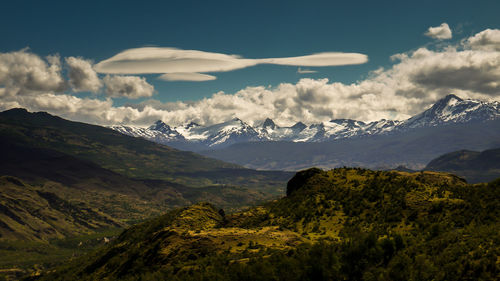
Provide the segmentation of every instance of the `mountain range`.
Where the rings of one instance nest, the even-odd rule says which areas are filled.
[[[345,166],[357,166],[375,169],[393,169],[401,165],[414,170],[423,169],[430,161],[444,154],[463,149],[478,151],[500,147],[500,103],[475,100],[462,99],[454,95],[448,95],[426,110],[406,120],[381,120],[369,123],[346,119],[338,119],[307,126],[300,122],[290,127],[280,127],[268,118],[259,126],[253,127],[238,119],[207,127],[192,123],[185,126],[171,127],[159,120],[149,128],[142,128],[126,126],[112,126],[112,128],[126,134],[166,144],[184,150],[192,150],[209,157],[255,169],[296,171],[314,166],[328,169]]]
[[[453,95],[449,95],[434,104],[431,108],[406,120],[388,120],[384,119],[367,123],[361,121],[349,119],[334,119],[329,121],[309,125],[299,122],[289,127],[278,126],[274,121],[268,118],[261,124],[257,126],[252,126],[237,118],[222,123],[209,126],[202,126],[193,122],[182,126],[172,127],[160,120],[147,128],[119,125],[110,126],[111,128],[125,134],[137,137],[141,137],[156,142],[166,144],[179,148],[190,148],[190,150],[214,149],[223,148],[236,143],[248,142],[271,141],[310,142],[323,142],[360,137],[391,134],[414,129],[480,121],[484,121],[500,119],[500,103],[475,100],[465,100]]]

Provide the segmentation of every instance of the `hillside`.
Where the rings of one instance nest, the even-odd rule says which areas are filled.
[[[51,239],[92,233],[100,229],[116,227],[123,227],[124,225],[113,218],[86,205],[82,204],[76,205],[62,199],[53,193],[47,192],[35,187],[26,184],[14,177],[2,176],[0,180],[0,240],[18,240],[47,241]]]
[[[141,139],[130,137],[103,127],[70,121],[42,112],[30,113],[22,109],[13,109],[0,113],[0,137],[1,151],[4,156],[0,161],[3,174],[17,176],[27,180],[32,180],[40,184],[50,181],[84,190],[114,191],[148,200],[152,198],[166,202],[169,207],[193,203],[197,197],[215,197],[215,203],[233,207],[244,206],[265,198],[282,194],[284,184],[291,174],[285,172],[257,171],[243,168],[239,166],[212,159],[192,153],[178,150]],[[192,190],[201,188],[198,195]],[[189,194],[184,199],[182,194]]]
[[[480,152],[476,151],[462,150],[445,154],[429,162],[425,169],[426,170],[440,171],[449,172],[464,177],[467,181],[472,183],[487,182],[499,177],[500,177],[500,149],[491,149]]]
[[[136,138],[128,137],[109,129],[103,127],[70,121],[42,112],[30,113],[23,109],[13,109],[0,113],[0,136],[4,139],[20,144],[37,147],[55,149],[66,154],[91,161],[103,167],[130,177],[139,178],[161,178],[168,179],[177,172],[191,171],[193,173],[204,171],[228,168],[238,170],[238,166],[200,156],[190,152],[185,152]]]
[[[135,221],[158,215],[170,208],[188,205],[204,199],[229,209],[247,206],[271,197],[272,195],[231,185],[223,186],[207,186],[189,187],[184,185],[163,180],[143,180],[131,179],[115,172],[103,168],[87,160],[80,159],[52,149],[21,145],[0,138],[0,152],[3,156],[0,162],[0,170],[2,174],[17,177],[36,186],[41,190],[54,193],[58,196],[75,204],[85,204],[98,209],[122,222]]]
[[[202,203],[176,210],[126,230],[108,246],[95,253],[73,261],[42,276],[41,280],[310,280],[494,280],[499,276],[500,237],[499,233],[500,181],[477,185],[470,185],[460,178],[449,174],[433,172],[410,173],[373,171],[361,169],[337,169],[326,172],[318,169],[309,169],[296,174],[288,184],[286,197],[248,210],[229,215],[209,204]]]
[[[101,244],[104,238],[115,235],[118,230],[132,224],[161,214],[170,209],[189,205],[204,200],[230,210],[241,209],[276,197],[283,193],[286,181],[291,173],[252,170],[127,136],[102,127],[69,121],[44,113],[29,113],[24,110],[16,109],[0,113],[0,177],[6,184],[0,192],[0,279],[4,272],[19,274],[26,271],[35,272],[39,269],[59,263],[92,250]]]

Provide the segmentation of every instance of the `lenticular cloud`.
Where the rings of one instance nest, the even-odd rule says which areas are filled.
[[[210,72],[221,72],[230,71],[253,66],[260,64],[268,64],[311,67],[332,66],[359,64],[369,61],[366,55],[357,53],[350,53],[330,52],[294,57],[251,59],[242,58],[236,55],[232,55],[194,50],[185,50],[170,48],[145,47],[126,50],[118,54],[95,65],[95,69],[100,73],[117,74],[136,74],[157,73],[168,74],[162,76],[161,79],[172,81],[176,80],[193,81],[203,81],[215,79],[215,76],[205,76],[199,73]],[[181,75],[173,73],[183,73]]]

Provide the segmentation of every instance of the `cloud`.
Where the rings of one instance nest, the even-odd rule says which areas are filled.
[[[303,69],[299,67],[297,70],[297,73],[302,74],[318,73],[316,72],[318,71],[307,69]]]
[[[135,76],[119,76],[121,75],[114,76],[106,75],[103,80],[106,87],[106,94],[111,97],[125,97],[130,99],[134,99],[142,97],[151,97],[154,92],[154,87],[150,84],[143,78]]]
[[[172,48],[145,47],[126,50],[108,59],[102,61],[95,65],[95,69],[100,73],[119,74],[166,73],[164,74],[184,73],[184,75],[167,75],[172,82],[176,76],[182,79],[187,77],[186,73],[192,75],[207,72],[225,72],[257,65],[260,64],[268,64],[302,66],[335,66],[342,65],[361,64],[368,61],[367,56],[359,53],[339,53],[334,52],[322,53],[296,57],[253,59],[246,59],[236,55],[232,55],[194,50],[184,50]],[[207,81],[205,80],[189,80],[192,81]]]
[[[10,95],[25,94],[40,91],[49,91],[60,92],[66,90],[66,83],[61,74],[61,64],[59,56],[49,56],[44,60],[38,56],[29,52],[25,50],[7,53],[0,53],[0,87],[3,87],[3,95]]]
[[[440,40],[447,39],[451,39],[452,37],[452,32],[448,24],[447,23],[443,23],[439,26],[435,27],[430,27],[424,35],[425,35],[432,38]]]
[[[217,79],[216,78],[216,77],[211,75],[198,73],[167,73],[158,77],[159,79],[167,81],[195,81],[197,82],[202,81],[209,81]]]
[[[466,42],[470,48],[474,49],[490,51],[500,51],[500,30],[496,29],[487,29],[478,33],[472,37],[468,38]]]
[[[84,99],[55,91],[37,92],[27,92],[21,95],[8,95],[6,88],[0,90],[0,108],[24,107],[32,111],[43,110],[74,120],[106,125],[119,123],[146,126],[161,118],[172,125],[185,124],[192,121],[202,124],[213,124],[237,117],[252,124],[256,124],[269,117],[281,125],[291,125],[298,121],[310,123],[326,121],[336,118],[347,118],[369,121],[383,119],[405,119],[426,109],[436,101],[448,94],[455,94],[463,98],[474,98],[486,100],[500,100],[500,51],[494,47],[494,36],[499,30],[482,32],[464,40],[461,44],[437,49],[421,48],[392,56],[393,65],[387,69],[381,68],[371,72],[366,79],[349,84],[320,79],[304,78],[295,83],[283,83],[273,87],[260,86],[243,88],[235,93],[217,92],[202,100],[186,102],[182,101],[165,103],[155,100],[147,100],[140,103],[121,106],[115,106],[110,98],[105,99],[91,98]],[[119,91],[124,86],[116,86],[117,90],[110,92],[110,96],[152,96],[154,91],[151,85],[148,91],[134,90]],[[105,84],[125,84],[123,76],[108,76],[104,78]],[[149,85],[145,80],[138,77],[132,77],[135,83]],[[44,70],[49,73],[51,62],[46,63],[42,60],[46,64]],[[7,79],[0,75],[0,81],[11,81],[12,78]],[[53,57],[52,64],[57,64],[57,58]],[[3,76],[8,72],[0,70]]]
[[[338,66],[343,65],[362,64],[367,62],[368,60],[367,56],[362,54],[356,53],[324,52],[326,53],[321,53],[303,56],[294,57],[276,58],[261,59],[255,60],[261,63],[282,65],[299,66],[311,66],[315,67],[322,66]]]
[[[69,69],[68,75],[69,77],[69,83],[74,91],[89,91],[95,93],[99,91],[102,86],[102,83],[97,74],[93,69],[91,61],[80,58],[72,57],[68,57],[64,59]]]
[[[500,52],[485,52],[470,50],[457,51],[453,49],[443,52],[436,52],[421,48],[402,60],[398,67],[401,73],[405,75],[410,82],[427,90],[432,90],[451,91],[458,90],[469,91],[472,93],[480,93],[484,95],[500,96]]]

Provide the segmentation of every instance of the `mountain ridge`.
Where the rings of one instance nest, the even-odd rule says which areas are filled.
[[[479,121],[484,121],[500,119],[500,102],[487,102],[469,99],[465,100],[451,94],[439,100],[428,109],[406,120],[389,120],[383,119],[367,123],[351,119],[333,119],[329,121],[307,125],[299,121],[291,127],[282,127],[278,125],[270,118],[266,118],[262,124],[256,126],[252,126],[237,118],[221,123],[205,127],[200,125],[194,126],[185,126],[171,127],[159,119],[155,124],[146,129],[132,126],[114,125],[109,127],[122,133],[137,137],[141,137],[152,141],[190,150],[217,149],[227,147],[233,144],[244,142],[279,141],[304,142],[328,142],[337,140],[378,135],[384,135],[407,131],[418,128],[422,128]]]
[[[464,177],[467,181],[472,183],[487,182],[495,179],[500,176],[500,148],[490,149],[482,151],[461,150],[452,152],[439,156],[428,163],[424,170],[429,170],[447,172],[455,174]]]

